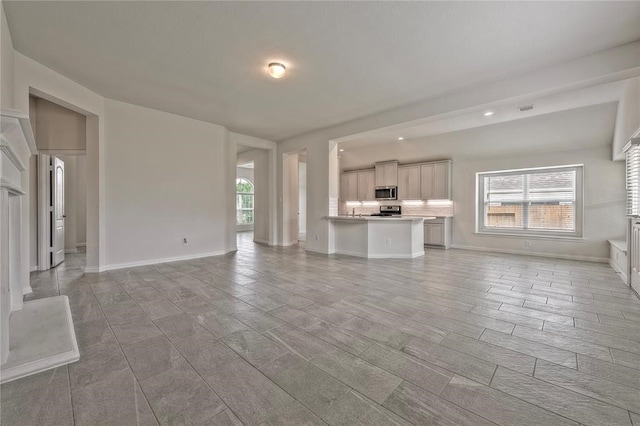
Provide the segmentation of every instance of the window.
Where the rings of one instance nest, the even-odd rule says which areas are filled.
[[[484,233],[532,236],[567,237],[582,237],[582,189],[583,165],[572,165],[557,167],[513,170],[477,173],[477,232]]]
[[[236,181],[236,191],[237,225],[249,225],[254,223],[254,186],[252,182],[245,178],[238,178]]]

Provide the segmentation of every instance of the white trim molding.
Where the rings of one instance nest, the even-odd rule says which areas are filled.
[[[544,252],[536,252],[515,250],[499,249],[490,248],[486,247],[470,246],[456,244],[452,244],[450,248],[457,249],[466,250],[495,253],[519,255],[552,258],[593,262],[600,263],[608,263],[609,259],[607,258],[584,256],[569,255],[565,254]]]
[[[220,256],[228,253],[224,251],[216,251],[214,252],[210,252],[192,255],[171,257],[146,260],[124,263],[107,265],[100,268],[85,267],[84,272],[86,273],[99,273],[114,270],[144,266],[166,263],[190,260],[198,259],[208,257]]]
[[[0,370],[0,382],[4,383],[64,365],[79,360],[80,356],[70,309],[68,296],[55,296],[26,302],[21,310],[12,313],[11,331],[12,335],[12,346],[7,363],[3,364]]]

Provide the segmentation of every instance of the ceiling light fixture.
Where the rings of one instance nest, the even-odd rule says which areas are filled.
[[[399,142],[400,141],[404,140],[404,137],[400,136],[402,137],[398,137]]]
[[[282,78],[286,73],[286,66],[281,63],[275,62],[273,62],[268,64],[268,74],[272,77],[276,79]]]
[[[494,114],[494,111],[488,111],[484,113],[485,118],[486,117],[491,116]]]

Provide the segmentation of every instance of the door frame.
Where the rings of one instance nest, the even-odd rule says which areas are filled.
[[[49,212],[49,200],[50,196],[49,189],[50,173],[50,163],[52,155],[46,154],[38,153],[37,158],[37,182],[38,186],[37,193],[38,240],[37,238],[38,250],[38,270],[42,271],[51,269],[51,264],[49,255],[50,251],[49,238],[50,233]]]

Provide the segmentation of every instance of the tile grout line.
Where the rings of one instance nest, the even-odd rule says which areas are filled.
[[[160,424],[160,420],[153,409],[150,403],[148,398],[139,382],[139,381],[133,370],[129,361],[123,351],[122,346],[116,335],[116,334],[113,330],[112,325],[104,313],[102,305],[98,301],[98,306],[106,322],[114,336],[115,341],[118,346],[119,350],[127,365],[131,373],[138,388],[142,394],[147,404],[157,423]],[[119,281],[114,278],[114,280],[121,289],[126,292],[122,287]],[[89,285],[91,290],[95,296],[95,292],[93,288]],[[136,416],[139,414],[136,410]],[[113,276],[107,272],[111,277]],[[138,304],[134,300],[134,303]]]
[[[143,310],[145,314],[150,320],[158,330],[167,340],[173,349],[180,354],[182,358],[188,364],[201,379],[203,382],[211,391],[222,403],[225,408],[230,410],[234,415],[237,418],[239,418],[236,414],[227,404],[217,393],[209,384],[200,373],[179,350],[174,346],[173,342],[159,327],[155,324],[154,320],[150,318],[148,314]],[[158,421],[160,423],[151,405],[148,400],[148,398],[141,385],[138,384],[140,389],[148,403],[150,408],[154,414],[154,415]],[[137,381],[137,378],[126,356],[123,351],[123,355],[125,359],[129,365],[130,370],[131,369],[132,373],[136,379]],[[208,330],[205,329],[206,332],[210,334],[218,341],[219,341],[224,344],[218,337],[214,335]],[[179,306],[175,305],[175,303],[163,295],[163,297],[164,297],[175,306],[182,311],[182,308]],[[150,285],[155,289],[155,287],[143,278],[140,278],[141,280]],[[223,411],[224,411],[224,407],[223,409],[216,413],[211,417],[209,419],[213,418],[214,417]],[[134,298],[131,298],[132,301],[141,309],[142,309]],[[167,275],[163,273],[152,267],[154,269],[169,279],[171,278],[165,276]],[[133,343],[132,344],[132,345],[138,343],[148,339],[143,339],[143,340]],[[121,286],[120,282],[116,279],[115,281],[117,282],[120,287],[122,287]],[[131,297],[131,296],[128,291],[124,289],[123,290],[128,293],[130,298]],[[172,281],[176,281],[174,280],[171,279]],[[185,314],[186,312],[183,311]],[[122,352],[122,347],[121,350]]]

